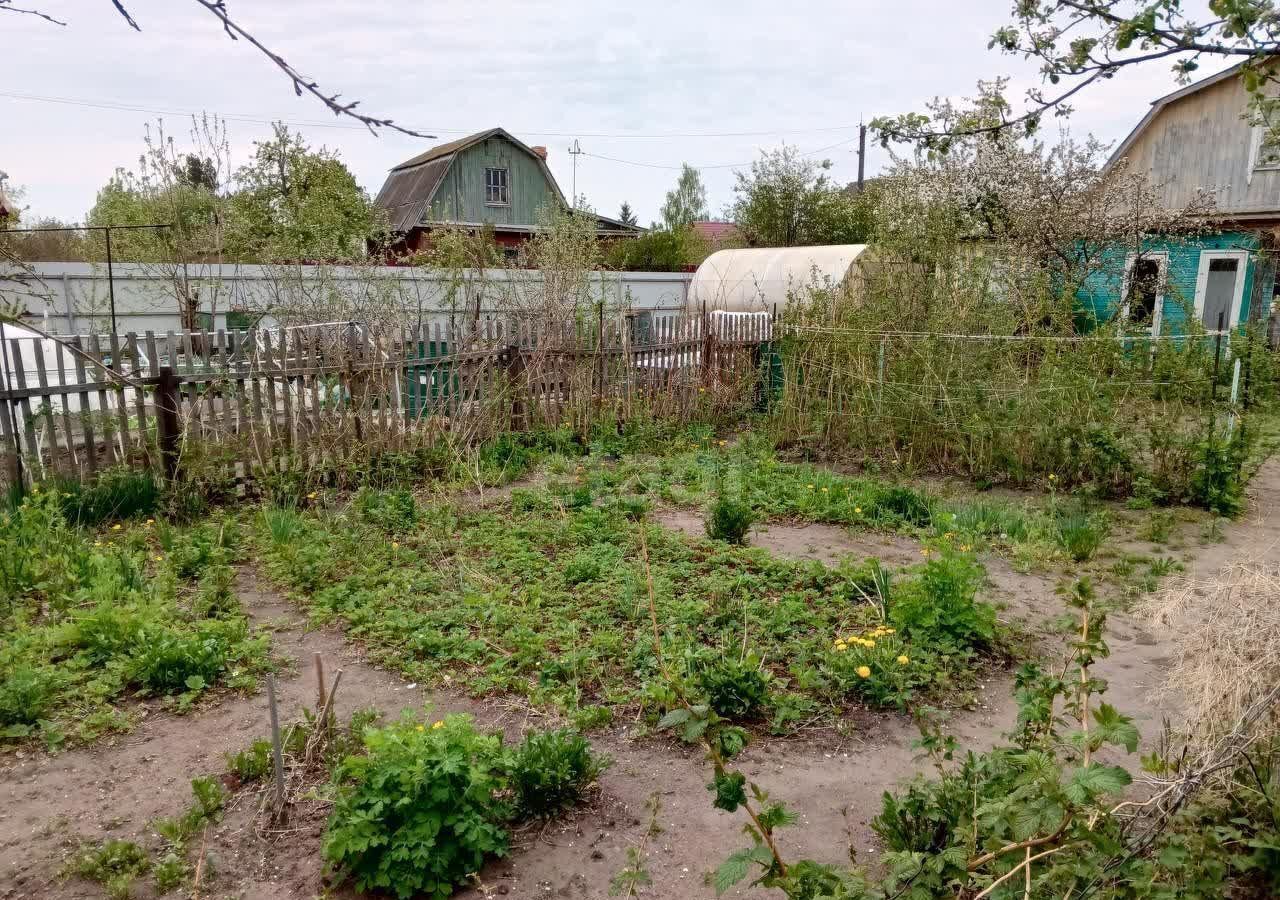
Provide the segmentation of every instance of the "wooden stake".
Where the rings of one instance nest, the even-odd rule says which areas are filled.
[[[276,814],[280,815],[283,811],[284,797],[284,779],[282,749],[277,706],[275,676],[270,672],[267,676],[267,690],[273,751]]]
[[[322,655],[318,652],[314,652],[313,657],[317,683],[317,702],[316,709],[320,710],[326,707],[326,683]]]

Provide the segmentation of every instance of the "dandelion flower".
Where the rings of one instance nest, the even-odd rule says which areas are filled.
[[[154,519],[148,518],[145,523],[148,527],[154,524]]]
[[[833,649],[837,652],[845,652],[848,646],[842,641],[837,641],[834,645]]]
[[[317,498],[317,492],[314,491],[307,494],[307,499],[313,500]]]
[[[860,515],[862,514],[862,508],[858,506],[855,506],[854,509],[855,514]]]
[[[96,547],[101,547],[103,543],[99,540],[95,540],[92,545]]]
[[[821,492],[826,493],[830,492],[829,491],[828,487],[824,486],[821,488]]]
[[[868,639],[863,642],[865,647],[870,648],[874,648],[876,645],[876,641]]]
[[[391,546],[394,550],[395,549],[399,547],[399,543],[395,541],[393,541],[392,543],[391,541]]]
[[[897,658],[897,662],[901,665],[907,665],[910,661],[908,656],[904,655],[899,655]]]
[[[887,626],[884,630],[886,634],[892,634],[896,633],[896,629]]]
[[[122,529],[122,525],[118,523],[113,525],[111,530],[114,531],[119,531]]]
[[[809,490],[813,490],[815,488],[815,484],[810,483],[806,485]]]
[[[726,440],[721,439],[718,443],[719,447],[725,447],[727,444],[727,440]]]
[[[921,551],[922,556],[928,557],[931,552],[929,548],[922,548]]]
[[[433,730],[442,728],[444,726],[444,722],[441,720],[436,720],[432,725]]]
[[[163,557],[158,554],[153,557],[154,561],[159,562],[163,561]]]
[[[865,679],[871,677],[871,671],[869,667],[865,665],[857,667],[856,672],[861,678]]]
[[[421,724],[420,724],[416,726],[416,730],[420,732],[424,731],[425,730],[425,726]]]

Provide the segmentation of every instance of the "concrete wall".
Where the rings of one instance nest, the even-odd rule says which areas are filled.
[[[482,315],[494,316],[509,308],[513,297],[533,298],[541,291],[541,272],[521,270],[470,270],[459,283],[456,274],[415,267],[371,267],[362,269],[316,266],[188,265],[184,271],[161,265],[115,264],[114,279],[117,332],[176,331],[182,328],[175,278],[186,278],[186,290],[199,297],[199,309],[211,329],[236,327],[236,310],[246,310],[255,318],[284,298],[286,305],[298,303],[298,297],[315,297],[317,310],[350,306],[344,300],[402,307],[407,321],[443,324],[463,310],[474,307],[478,298]],[[82,263],[35,263],[43,283],[23,287],[0,276],[0,302],[24,302],[28,321],[50,333],[66,334],[110,331],[109,288],[105,265]],[[603,300],[609,308],[629,307],[639,311],[683,309],[692,275],[683,273],[596,272],[592,276],[589,293],[591,303]],[[276,324],[269,315],[263,324]]]

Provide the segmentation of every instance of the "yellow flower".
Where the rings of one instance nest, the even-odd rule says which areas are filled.
[[[425,730],[425,726],[421,724],[420,724],[416,726],[416,730],[420,732],[424,731]]]
[[[889,627],[884,628],[885,633],[890,635],[896,633],[896,629]]]
[[[113,525],[111,530],[114,531],[119,531],[122,529],[122,525],[118,523]]]
[[[99,540],[95,540],[92,545],[96,547],[101,547],[103,543]]]
[[[901,665],[906,665],[910,662],[909,658],[905,655],[899,655],[897,658],[897,662]]]
[[[810,483],[806,485],[808,489],[812,490],[815,488],[815,484]]]
[[[824,486],[821,488],[821,492],[826,493],[830,492],[829,491],[828,487]]]
[[[153,557],[154,561],[159,562],[163,561],[163,557],[158,554]]]
[[[854,510],[855,514],[859,514],[858,515],[862,514],[862,508],[857,506],[855,506]]]
[[[861,677],[865,679],[870,677],[871,671],[869,667],[865,665],[857,667],[856,673]]]
[[[436,720],[432,725],[433,730],[442,728],[444,726],[444,722],[441,720]]]
[[[842,641],[838,641],[834,643],[833,649],[837,652],[845,652],[847,648],[846,643]]]
[[[399,547],[399,543],[394,541],[391,544],[392,548],[395,549]]]
[[[720,447],[724,447],[728,444],[726,440],[720,440],[718,443]]]
[[[1049,481],[1053,482],[1057,480],[1057,475],[1052,473],[1048,476],[1049,480]]]
[[[706,389],[702,387],[699,387],[698,391],[701,395],[706,393]]]
[[[929,548],[922,548],[920,553],[927,558],[931,552]]]
[[[317,498],[317,492],[311,492],[307,495],[307,499],[309,499],[313,500]]]
[[[146,526],[150,526],[154,524],[154,519],[149,518],[145,521]]]
[[[868,648],[874,648],[876,645],[876,641],[868,639],[863,641],[863,645]]]

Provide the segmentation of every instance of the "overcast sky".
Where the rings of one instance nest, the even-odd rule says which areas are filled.
[[[635,4],[570,0],[489,0],[485,2],[350,2],[346,0],[232,0],[230,8],[245,27],[324,87],[361,100],[366,111],[446,139],[501,125],[528,143],[549,146],[551,167],[567,196],[574,180],[568,146],[576,135],[587,154],[578,157],[577,189],[597,211],[612,216],[627,199],[646,225],[657,212],[682,160],[702,169],[714,215],[732,199],[733,170],[784,141],[833,161],[833,176],[843,182],[855,178],[858,119],[916,110],[935,95],[970,95],[977,79],[1009,74],[1018,94],[1036,79],[1032,65],[985,49],[991,32],[1008,18],[1012,0],[895,0],[891,2],[652,0]],[[145,123],[163,111],[168,129],[185,136],[187,114],[204,110],[224,115],[238,163],[277,118],[296,125],[312,142],[336,149],[372,196],[389,167],[434,143],[388,132],[377,138],[333,118],[314,99],[295,97],[287,80],[249,46],[228,40],[214,18],[190,0],[124,0],[143,30],[135,33],[114,11],[109,0],[28,0],[68,24],[65,28],[24,16],[0,13],[5,78],[0,85],[0,169],[25,190],[30,213],[80,221],[115,168],[136,162]],[[1092,89],[1078,101],[1070,128],[1116,142],[1139,120],[1151,99],[1177,87],[1166,63],[1156,63]],[[886,157],[875,147],[868,153],[868,175],[877,170]]]

